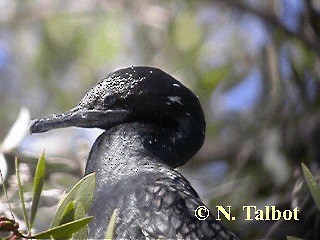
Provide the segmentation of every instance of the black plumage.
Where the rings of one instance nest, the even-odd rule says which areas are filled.
[[[199,150],[203,143],[205,134],[205,121],[201,106],[196,96],[178,81],[161,70],[150,67],[131,67],[113,72],[100,82],[87,93],[78,106],[64,113],[33,121],[30,132],[42,132],[54,128],[71,126],[88,127],[98,127],[106,130],[95,142],[89,155],[86,168],[86,174],[96,171],[96,188],[93,202],[88,214],[95,217],[89,225],[89,238],[103,238],[111,215],[115,208],[119,209],[115,232],[116,238],[137,239],[145,238],[150,239],[168,238],[183,239],[237,239],[234,234],[224,228],[212,215],[204,221],[200,221],[195,217],[194,212],[197,207],[203,204],[198,195],[185,178],[173,168],[183,165]]]

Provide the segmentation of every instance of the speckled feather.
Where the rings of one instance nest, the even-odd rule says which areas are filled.
[[[192,188],[187,180],[174,170],[173,170],[167,172],[162,176],[145,186],[145,198],[138,202],[142,221],[141,224],[142,233],[148,238],[153,239],[165,238],[184,239],[237,239],[231,232],[227,230],[211,216],[203,221],[198,220],[194,214],[196,207],[204,205],[193,188]],[[168,173],[170,172],[173,177],[168,178]]]
[[[166,165],[144,147],[144,139],[146,129],[159,129],[156,126],[138,123],[127,123],[112,128],[103,133],[96,141],[91,151],[87,164],[86,173],[96,171],[97,185],[94,199],[88,214],[95,216],[89,227],[89,237],[94,240],[103,238],[110,217],[114,209],[118,208],[120,212],[116,224],[116,239],[215,239],[219,240],[232,239],[238,239],[211,216],[204,221],[198,220],[194,215],[195,209],[199,206],[204,205],[196,192],[182,175],[172,168]]]
[[[135,68],[131,67],[133,68],[128,68],[126,72],[113,72],[97,83],[97,85],[88,92],[86,94],[79,104],[81,106],[91,106],[96,108],[100,106],[100,107],[105,106],[105,100],[108,95],[112,94],[116,94],[124,98],[133,93],[133,89],[137,86],[138,83],[146,79],[146,77],[144,76],[137,75]],[[100,99],[103,102],[99,102]]]

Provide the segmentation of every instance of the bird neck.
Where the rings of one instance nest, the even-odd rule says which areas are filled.
[[[154,158],[154,157],[144,145],[144,139],[141,130],[147,128],[146,124],[134,123],[124,123],[111,128],[102,133],[95,142],[89,154],[85,173],[88,174],[95,171],[97,179],[101,179],[96,184],[116,183],[119,180],[134,175],[151,165],[162,164],[160,160]]]
[[[182,165],[185,162],[200,148],[199,144],[199,140],[194,133],[195,125],[191,128],[187,128],[187,123],[182,124],[178,129],[172,129],[160,127],[157,125],[135,122],[133,123],[126,123],[118,125],[107,130],[96,140],[90,152],[86,168],[86,174],[96,172],[98,178],[101,176],[106,179],[115,180],[115,178],[122,179],[126,176],[134,175],[141,171],[147,171],[155,165],[168,168]]]

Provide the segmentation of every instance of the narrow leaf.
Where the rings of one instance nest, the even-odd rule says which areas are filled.
[[[81,203],[85,211],[86,212],[90,205],[92,200],[95,187],[95,174],[93,173],[87,175],[78,182],[64,198],[61,202],[53,219],[50,227],[54,227],[58,226],[62,218],[64,210],[71,200],[72,201],[73,201],[75,209],[79,208],[78,207],[78,204]]]
[[[25,204],[24,196],[23,192],[23,188],[21,182],[19,168],[19,162],[17,156],[15,159],[15,167],[16,173],[18,184],[18,188],[19,196],[21,203],[23,212],[23,216],[28,230],[30,233],[31,228],[29,220],[26,209]]]
[[[62,213],[62,217],[59,223],[59,225],[66,224],[64,223],[70,222],[75,220],[74,215],[75,217],[75,208],[74,203],[72,200],[71,203],[70,201],[64,210],[63,215]]]
[[[52,237],[51,236],[56,239],[61,238],[66,238],[77,231],[85,226],[91,221],[92,217],[87,217],[74,221],[55,227],[43,232],[37,234],[33,236],[32,237],[32,238],[39,239],[49,239]]]
[[[32,201],[31,210],[30,227],[32,227],[35,219],[39,203],[42,190],[45,176],[45,153],[43,152],[40,157],[37,165],[34,179],[33,192],[33,197]]]
[[[116,220],[119,213],[119,209],[117,207],[113,212],[110,219],[105,235],[105,239],[114,239],[114,233],[116,224]]]
[[[302,167],[305,178],[310,191],[313,198],[319,210],[320,210],[320,187],[318,183],[316,181],[312,174],[306,166],[302,162]]]
[[[86,214],[83,206],[81,202],[79,202],[78,206],[75,212],[75,219],[79,219],[85,217]],[[85,227],[81,229],[73,235],[72,239],[87,239],[87,227]]]
[[[71,200],[71,203],[70,201],[64,210],[63,215],[62,213],[62,218],[59,223],[59,226],[67,223],[76,220],[75,217],[75,211],[74,204]],[[65,237],[66,239],[70,239],[71,237],[71,235]],[[83,217],[85,217],[84,215]]]

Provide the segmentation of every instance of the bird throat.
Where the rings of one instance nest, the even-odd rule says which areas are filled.
[[[107,182],[113,183],[120,179],[123,180],[127,177],[131,177],[138,174],[142,171],[146,171],[154,167],[169,167],[162,158],[162,156],[157,156],[161,148],[161,155],[165,156],[167,151],[167,153],[172,152],[175,147],[171,140],[172,130],[164,129],[159,130],[159,126],[153,126],[149,124],[140,123],[134,122],[136,123],[124,123],[111,128],[102,133],[95,142],[89,154],[85,173],[88,174],[92,172],[96,173],[98,179],[102,179],[96,182],[102,185],[108,184]]]

